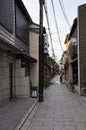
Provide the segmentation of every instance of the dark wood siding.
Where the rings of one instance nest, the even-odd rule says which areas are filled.
[[[24,44],[28,45],[29,43],[29,21],[27,17],[24,13],[24,12],[18,3],[16,1],[16,9],[15,7],[16,11],[16,36],[21,40],[25,43]]]
[[[0,0],[0,24],[3,26],[12,33],[13,31],[13,0]]]

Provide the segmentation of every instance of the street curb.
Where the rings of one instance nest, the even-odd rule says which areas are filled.
[[[27,119],[28,117],[29,119],[29,117],[33,111],[36,106],[37,106],[38,109],[38,98],[32,105],[27,112],[26,112],[21,121],[20,120],[14,130],[21,130],[22,127]],[[33,116],[34,116],[34,115],[33,114]]]

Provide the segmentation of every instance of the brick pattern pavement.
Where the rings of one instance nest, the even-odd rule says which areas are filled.
[[[48,87],[45,91],[45,96],[44,102],[39,104],[39,107],[32,120],[30,124],[29,121],[30,121],[28,118],[21,130],[86,130],[86,108],[76,97],[73,93],[69,91],[65,85],[60,83],[59,82],[58,76],[56,76],[52,81],[52,83],[49,88]]]

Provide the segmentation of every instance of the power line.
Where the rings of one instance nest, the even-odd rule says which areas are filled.
[[[51,0],[53,11],[55,21],[56,27],[57,32],[60,45],[63,52],[64,52],[61,41],[59,31],[56,18],[55,11],[54,7],[53,0]]]
[[[55,60],[55,56],[53,47],[51,34],[49,21],[48,18],[48,17],[47,4],[48,3],[44,2],[44,7],[46,15],[47,22],[48,26],[48,28],[50,39],[52,50],[52,55],[54,58]]]
[[[71,27],[69,23],[68,19],[66,15],[64,7],[63,2],[60,1],[62,0],[59,0],[59,2],[62,12],[67,23],[70,28],[71,28]]]

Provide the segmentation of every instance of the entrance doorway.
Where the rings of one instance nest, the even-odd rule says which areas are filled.
[[[9,63],[9,99],[12,100],[13,96],[13,64],[11,63]]]

